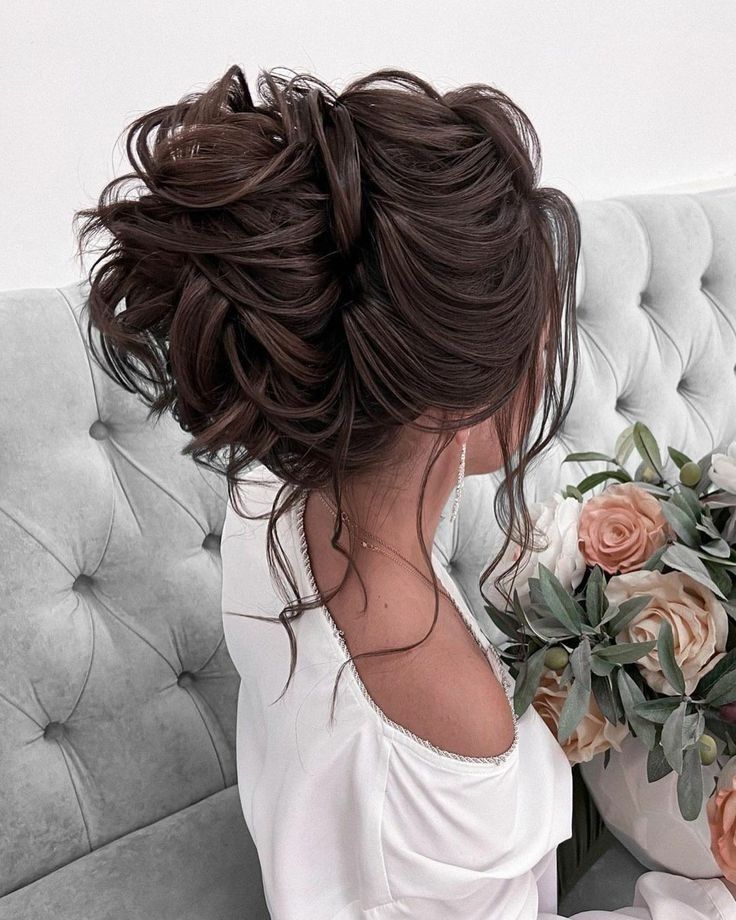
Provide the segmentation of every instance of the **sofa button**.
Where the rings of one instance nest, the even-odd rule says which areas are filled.
[[[48,740],[58,740],[64,735],[65,731],[63,724],[57,721],[52,721],[47,724],[44,731],[44,737]]]
[[[105,423],[98,419],[90,426],[89,433],[92,438],[99,440],[103,440],[109,437],[109,429]]]
[[[180,687],[185,687],[193,685],[195,679],[193,674],[188,671],[182,671],[178,677],[177,682]]]
[[[205,537],[202,543],[202,548],[215,552],[219,550],[221,540],[220,535],[214,533],[208,533]]]

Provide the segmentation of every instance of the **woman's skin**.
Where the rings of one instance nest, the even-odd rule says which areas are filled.
[[[513,741],[513,721],[507,698],[488,661],[449,600],[440,593],[438,617],[432,633],[418,648],[407,651],[359,659],[355,665],[373,701],[389,718],[443,749],[467,756],[493,756],[507,750]],[[353,555],[366,587],[365,598],[355,573],[350,572],[342,589],[327,605],[352,655],[417,643],[430,631],[434,612],[434,596],[431,584],[390,558],[360,544],[359,534]],[[416,532],[416,517],[422,473],[435,434],[412,431],[412,462],[401,476],[377,483],[376,477],[353,480],[343,507],[359,521],[429,576],[430,571],[421,554]],[[496,470],[502,465],[501,453],[489,421],[457,432],[432,469],[425,492],[425,541],[431,551],[440,515],[455,487],[462,445],[467,443],[466,476]],[[316,492],[308,494],[304,522],[311,565],[316,583],[324,594],[341,581],[348,563],[330,544],[335,518]],[[344,529],[340,545],[349,549],[348,535]]]

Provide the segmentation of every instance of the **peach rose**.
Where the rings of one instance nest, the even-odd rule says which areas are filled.
[[[610,484],[601,494],[592,497],[583,503],[579,523],[579,546],[587,563],[592,566],[598,564],[608,573],[627,572],[640,568],[650,555],[675,535],[661,511],[659,499],[632,482]]]
[[[573,732],[561,745],[571,764],[591,760],[595,755],[612,747],[619,751],[621,743],[630,732],[626,723],[614,725],[603,716],[592,691],[588,711]],[[560,685],[559,676],[555,671],[545,668],[532,704],[556,738],[562,709],[566,700],[569,686]]]
[[[610,602],[618,604],[629,598],[645,594],[654,595],[646,608],[640,611],[616,636],[616,642],[635,642],[656,639],[663,619],[667,619],[672,627],[675,659],[682,670],[687,694],[692,693],[700,678],[712,669],[725,653],[728,629],[728,617],[723,606],[709,589],[685,573],[676,570],[665,574],[655,570],[642,570],[611,577],[604,592]],[[659,692],[671,695],[679,694],[662,673],[656,646],[636,663],[642,675],[650,687]]]
[[[716,789],[706,803],[706,811],[710,835],[710,850],[723,874],[729,881],[736,883],[736,757],[732,757],[725,765],[718,778]]]

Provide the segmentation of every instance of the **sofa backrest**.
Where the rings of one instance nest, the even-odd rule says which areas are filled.
[[[0,440],[0,542],[2,546],[0,647],[0,894],[11,891],[133,830],[153,822],[236,782],[234,754],[236,699],[239,681],[224,644],[221,618],[219,541],[226,503],[225,482],[180,454],[189,439],[170,416],[148,424],[144,403],[115,384],[89,356],[79,315],[88,289],[83,282],[59,288],[8,291],[1,293]]]
[[[226,505],[225,482],[180,453],[189,438],[169,416],[149,424],[142,401],[118,387],[90,358],[79,323],[88,287],[78,282],[64,287],[0,292],[1,359],[0,364],[0,540],[2,546],[0,640],[0,896],[111,841],[235,783],[235,714],[239,682],[222,637],[219,541]],[[582,367],[574,405],[556,444],[536,466],[528,485],[528,499],[542,498],[600,465],[559,464],[567,452],[583,449],[611,450],[622,426],[641,418],[659,438],[698,455],[736,436],[736,189],[718,193],[628,196],[579,204],[582,238],[577,303]],[[442,522],[437,541],[449,570],[480,617],[483,613],[477,578],[499,536],[490,502],[500,474],[469,477],[456,526]]]

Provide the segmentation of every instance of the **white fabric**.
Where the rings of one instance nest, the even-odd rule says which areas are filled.
[[[284,625],[235,615],[227,611],[277,618],[286,599],[270,576],[266,555],[266,522],[240,518],[228,503],[221,545],[223,569],[222,600],[223,622],[228,651],[241,677],[237,715],[237,771],[242,810],[260,858],[266,902],[273,920],[395,920],[552,920],[557,917],[556,846],[571,835],[572,779],[567,757],[535,709],[530,706],[516,724],[515,744],[500,758],[469,758],[441,750],[392,722],[371,701],[355,669],[346,664],[338,685],[334,725],[328,724],[336,669],[345,659],[336,625],[324,608],[309,610],[291,622],[297,642],[297,661],[290,686],[279,700],[290,669],[290,646]],[[651,870],[638,878],[634,905],[615,911],[587,911],[574,915],[579,920],[634,918],[641,920],[736,920],[736,902],[719,879],[694,880]],[[303,543],[303,501],[279,522],[278,532],[302,596],[311,595],[314,581]],[[512,701],[513,679],[434,553],[435,571],[460,606],[469,627],[483,647]],[[261,467],[249,473],[240,493],[248,516],[269,509],[281,482]]]

